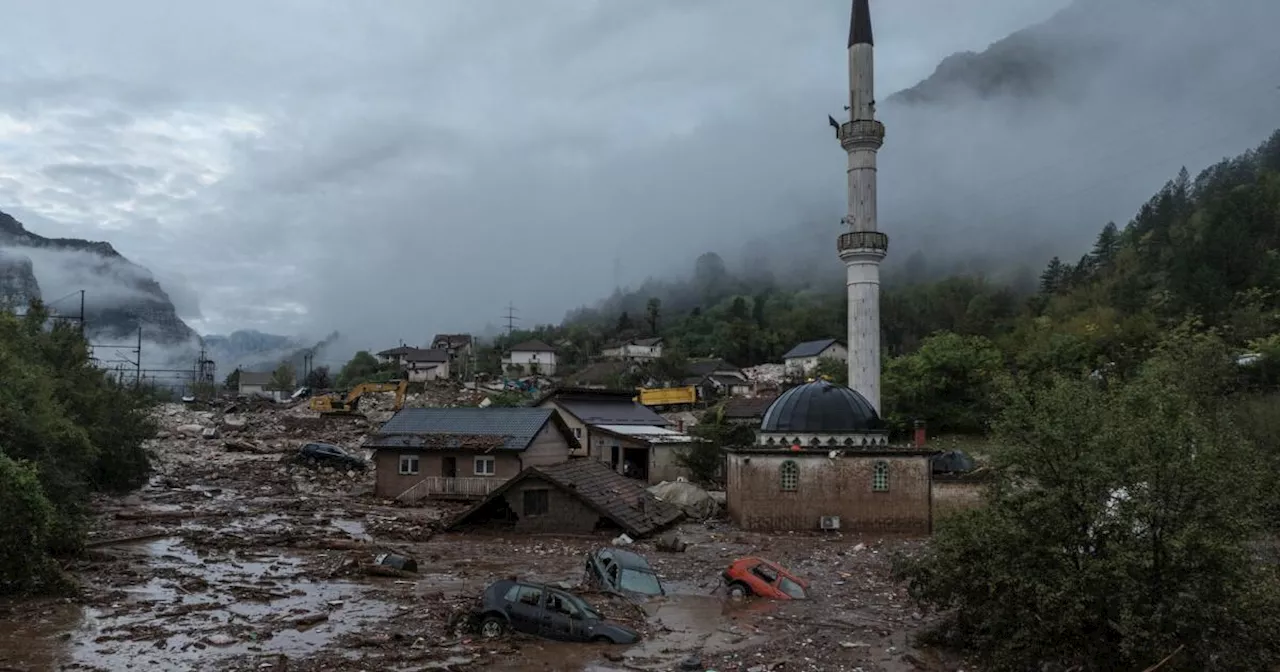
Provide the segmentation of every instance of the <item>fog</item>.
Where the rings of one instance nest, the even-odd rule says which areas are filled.
[[[350,348],[378,349],[497,324],[512,301],[524,323],[558,321],[565,311],[650,276],[684,275],[702,251],[766,258],[776,269],[840,274],[834,243],[845,202],[844,155],[825,120],[847,104],[848,2],[580,0],[401,3],[173,3],[0,0],[0,15],[21,18],[0,28],[0,107],[0,205],[43,235],[107,239],[127,257],[189,287],[173,293],[183,316],[201,333],[256,329],[314,340],[337,328]],[[1260,0],[1080,0],[1035,39],[1046,67],[1030,92],[973,98],[963,88],[911,105],[889,94],[916,85],[954,51],[976,50],[1062,10],[1068,0],[902,0],[874,2],[879,115],[889,131],[880,158],[880,222],[891,238],[891,263],[924,249],[931,269],[981,260],[984,268],[1081,254],[1106,220],[1124,221],[1183,164],[1193,171],[1255,145],[1280,124],[1280,52],[1268,31],[1280,22],[1280,2]]]

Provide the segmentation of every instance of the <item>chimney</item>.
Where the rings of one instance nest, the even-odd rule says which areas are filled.
[[[924,449],[926,445],[926,422],[918,419],[914,421],[914,444],[917,449]]]

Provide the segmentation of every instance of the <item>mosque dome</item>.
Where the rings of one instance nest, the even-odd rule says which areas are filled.
[[[765,412],[761,425],[761,432],[785,432],[823,434],[832,434],[883,430],[885,425],[871,404],[859,393],[847,387],[822,380],[818,380],[789,389],[778,397]]]

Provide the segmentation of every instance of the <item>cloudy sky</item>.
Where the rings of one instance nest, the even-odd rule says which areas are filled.
[[[337,328],[367,347],[497,323],[510,300],[528,321],[557,321],[565,310],[608,294],[616,283],[683,268],[705,249],[737,249],[745,240],[788,228],[815,211],[833,220],[821,243],[829,248],[843,201],[843,157],[825,122],[845,104],[848,0],[416,0],[344,1],[0,0],[0,206],[43,235],[104,239],[158,275],[191,325],[204,334],[251,327],[277,333],[318,335]],[[878,79],[882,95],[913,85],[956,50],[977,49],[1060,10],[1068,0],[882,0],[874,2]],[[1235,143],[1243,147],[1262,139],[1249,127]],[[925,150],[946,159],[939,138]]]

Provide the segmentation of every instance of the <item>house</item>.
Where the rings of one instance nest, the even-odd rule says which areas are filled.
[[[692,360],[686,368],[689,374],[682,382],[683,385],[690,385],[698,387],[701,398],[708,399],[725,396],[744,396],[751,393],[752,385],[741,369],[721,359]]]
[[[485,408],[408,408],[400,410],[377,431],[365,445],[373,450],[376,474],[375,491],[378,496],[411,503],[426,498],[449,498],[462,499],[484,497],[504,482],[530,466],[552,464],[566,460],[578,445],[561,416],[554,409],[489,407]]]
[[[376,357],[381,364],[390,364],[403,365],[403,358],[408,354],[418,350],[418,348],[401,345],[401,346],[376,353]]]
[[[554,348],[538,340],[531,340],[512,346],[503,360],[504,369],[518,371],[523,375],[531,375],[538,374],[546,376],[554,376],[556,369],[556,352]]]
[[[575,455],[606,463],[617,472],[655,483],[689,475],[675,464],[674,451],[685,449],[692,445],[694,439],[681,431],[669,429],[671,422],[636,401],[634,391],[578,388],[559,388],[545,394],[534,402],[536,407],[553,408],[559,411],[582,447]]]
[[[606,531],[610,534],[620,531],[636,539],[656,533],[680,520],[684,515],[679,507],[655,498],[640,482],[621,476],[598,461],[577,459],[550,465],[528,467],[487,496],[483,501],[458,515],[447,525],[447,529],[494,527],[522,532],[578,534]]]
[[[765,412],[755,444],[726,448],[726,502],[729,515],[743,529],[777,531],[836,529],[864,533],[893,533],[926,534],[932,530],[932,451],[917,446],[890,446],[884,423],[866,399],[849,388],[821,380],[794,387],[778,397]]]
[[[800,343],[783,355],[784,369],[788,377],[802,379],[811,376],[823,358],[829,358],[847,362],[848,358],[848,351],[845,345],[837,339],[822,339]]]
[[[751,397],[737,397],[726,400],[723,406],[723,414],[726,421],[735,424],[749,424],[758,428],[767,410],[772,404],[778,395],[773,394]]]
[[[663,351],[663,340],[660,336],[651,338],[633,339],[608,346],[602,350],[602,356],[615,359],[634,360],[651,360],[661,358]]]
[[[239,376],[238,394],[244,396],[253,396],[270,398],[276,401],[286,401],[295,390],[295,381],[291,379],[288,383],[286,388],[277,389],[273,384],[274,372],[253,372],[241,370]]]
[[[450,357],[447,351],[439,349],[413,349],[401,356],[401,365],[407,379],[412,382],[421,382],[442,379],[447,379],[450,375]]]
[[[471,334],[436,334],[431,342],[430,348],[434,350],[442,350],[448,353],[449,359],[449,371],[455,375],[459,375],[465,370],[473,355],[473,340]]]

